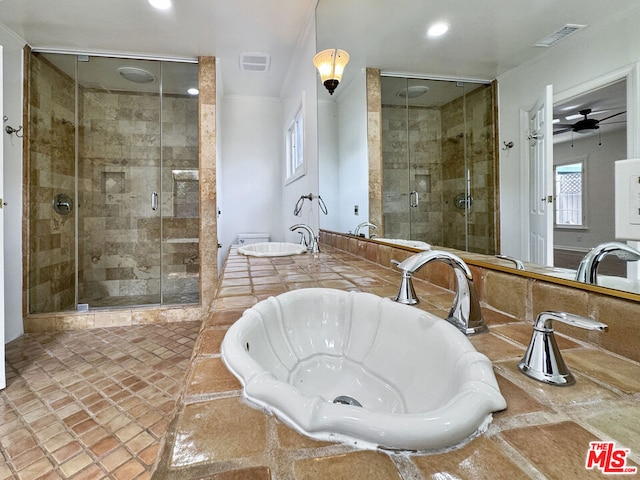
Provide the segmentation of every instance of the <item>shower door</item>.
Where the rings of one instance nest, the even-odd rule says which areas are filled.
[[[197,91],[188,94],[187,88],[198,86],[198,64],[93,56],[33,53],[30,60],[29,211],[29,313],[37,313],[100,307],[114,307],[174,303],[199,303],[199,225],[198,122]]]
[[[161,62],[105,57],[78,58],[77,68],[78,154],[78,303],[99,306],[143,305],[160,303],[160,238],[161,92]]]

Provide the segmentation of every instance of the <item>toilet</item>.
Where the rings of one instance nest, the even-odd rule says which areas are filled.
[[[258,243],[268,242],[270,241],[270,237],[268,233],[239,233],[237,236],[237,244],[241,246],[246,245]]]

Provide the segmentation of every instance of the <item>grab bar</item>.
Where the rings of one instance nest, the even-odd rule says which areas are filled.
[[[158,193],[154,191],[153,191],[151,195],[151,207],[153,211],[156,211],[158,208]]]

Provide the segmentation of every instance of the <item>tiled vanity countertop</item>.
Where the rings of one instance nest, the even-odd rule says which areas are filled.
[[[590,441],[614,441],[617,448],[630,449],[625,465],[633,467],[640,463],[640,364],[557,333],[558,343],[567,364],[576,377],[576,385],[569,387],[546,386],[519,373],[517,365],[530,339],[532,326],[495,310],[482,307],[491,332],[470,338],[475,347],[493,361],[497,379],[508,406],[506,410],[495,414],[488,431],[461,448],[450,452],[423,456],[388,455],[380,452],[355,450],[343,445],[314,441],[295,432],[273,417],[249,406],[242,400],[240,384],[226,369],[220,357],[220,344],[227,328],[241,316],[243,310],[268,297],[298,288],[323,287],[371,292],[383,296],[395,296],[401,278],[398,272],[337,249],[325,246],[318,259],[305,255],[276,258],[243,257],[233,247],[219,283],[215,310],[204,323],[197,342],[181,404],[167,434],[163,451],[153,479],[277,480],[481,479],[557,479],[616,478],[584,467]],[[415,285],[421,307],[441,317],[445,317],[453,299],[452,292],[417,279]],[[619,478],[640,478],[640,473]]]

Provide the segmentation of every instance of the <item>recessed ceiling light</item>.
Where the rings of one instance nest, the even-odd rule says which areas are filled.
[[[199,94],[199,90],[196,88],[192,87],[187,90],[187,92],[188,94],[193,95],[197,95]]]
[[[448,30],[449,29],[449,25],[443,22],[439,22],[430,26],[427,32],[427,35],[432,38],[441,36],[445,34]]]
[[[164,10],[169,9],[172,5],[172,4],[171,0],[148,0],[149,4],[155,8],[158,9]]]

